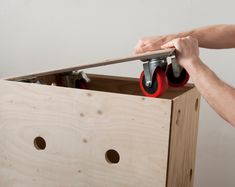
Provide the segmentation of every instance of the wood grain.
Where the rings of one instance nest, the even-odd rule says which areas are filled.
[[[151,187],[153,186],[164,187],[166,183],[166,179],[168,152],[169,134],[171,118],[171,108],[172,104],[171,100],[149,98],[138,96],[58,87],[8,81],[0,81],[0,186],[9,187],[21,186],[28,187],[75,187],[79,186],[84,187],[89,186],[104,187],[127,186],[125,187],[140,186]],[[119,153],[120,157],[119,163],[115,164],[108,163],[105,158],[105,152],[110,149],[114,149]],[[34,139],[39,136],[46,140],[46,148],[43,150],[36,149],[34,145]]]
[[[139,83],[139,79],[135,78],[126,77],[122,77],[112,76],[102,75],[88,74],[88,75],[91,80],[91,81],[88,85],[87,89],[92,90],[107,92],[115,93],[128,94],[133,95],[144,96],[140,88]],[[175,98],[188,91],[189,90],[194,88],[194,84],[188,84],[183,87],[177,88],[169,87],[167,91],[158,97],[158,98],[169,99],[173,100]]]
[[[50,75],[55,74],[66,73],[79,70],[84,69],[102,66],[114,64],[123,63],[130,61],[139,60],[144,60],[151,59],[164,56],[168,56],[174,53],[175,49],[163,49],[165,50],[160,50],[151,52],[143,53],[144,54],[133,55],[125,57],[113,59],[107,59],[100,62],[90,63],[84,63],[74,67],[65,68],[57,70],[46,71],[46,72],[35,73],[25,76],[20,76],[8,78],[5,78],[9,80],[20,81],[25,79],[29,79],[41,76]]]
[[[199,93],[196,88],[194,88],[185,93],[178,97],[173,100],[172,116],[171,123],[171,130],[170,139],[169,156],[168,171],[167,186],[169,187],[192,187],[193,185],[195,169],[196,151],[197,140],[198,126],[199,115],[200,101],[200,97]]]
[[[125,77],[114,76],[104,75],[92,74],[88,74],[89,79],[90,78],[91,82],[87,84],[87,89],[90,90],[94,90],[98,91],[116,93],[133,95],[144,96],[140,88],[139,83],[139,79],[137,78]],[[66,77],[70,75],[60,74],[56,74],[54,75],[47,75],[36,78],[38,79],[27,80],[30,82],[34,82],[39,81],[43,84],[50,85],[54,83],[58,86],[75,88],[74,82],[72,80],[76,79],[77,78],[70,77],[71,83],[68,83],[68,81],[66,81]],[[179,96],[185,92],[193,88],[193,84],[188,84],[183,87],[177,88],[169,87],[167,91],[163,94],[159,96],[159,98],[170,99],[174,99],[174,98]]]

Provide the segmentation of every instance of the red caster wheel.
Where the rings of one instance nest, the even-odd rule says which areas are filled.
[[[160,69],[156,69],[154,74],[153,77],[154,77],[152,82],[152,86],[151,87],[147,87],[145,84],[145,78],[144,71],[142,71],[140,78],[140,86],[141,90],[145,96],[152,97],[157,97],[161,95],[163,93],[168,89],[168,81],[165,74],[164,70]]]
[[[174,87],[181,87],[185,85],[188,81],[189,79],[189,75],[185,69],[183,69],[179,77],[175,77],[173,73],[173,71],[172,64],[169,64],[167,69],[166,74],[168,80],[169,86]]]

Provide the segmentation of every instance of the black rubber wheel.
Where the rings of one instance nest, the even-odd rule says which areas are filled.
[[[172,87],[181,87],[185,85],[188,81],[189,79],[189,75],[185,69],[183,69],[179,77],[175,77],[173,73],[173,71],[172,64],[170,64],[167,69],[166,74],[168,81],[169,85]]]

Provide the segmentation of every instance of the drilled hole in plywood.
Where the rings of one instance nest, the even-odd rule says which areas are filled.
[[[176,124],[177,125],[179,126],[180,120],[181,110],[179,109],[177,113]]]
[[[190,182],[192,180],[193,174],[193,170],[191,168],[190,173],[190,177],[189,175],[190,178]]]
[[[199,101],[198,97],[195,102],[195,111],[199,110],[198,109]]]
[[[46,147],[46,141],[43,139],[45,138],[43,138],[39,136],[35,138],[34,141],[34,145],[37,150],[44,150]]]
[[[119,153],[115,150],[111,149],[107,151],[105,155],[105,158],[108,163],[113,164],[117,164],[119,162],[120,158]]]

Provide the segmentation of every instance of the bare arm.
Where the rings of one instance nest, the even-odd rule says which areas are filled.
[[[185,66],[186,71],[187,70],[191,77],[194,83],[201,94],[212,108],[223,118],[228,122],[235,127],[235,89],[230,86],[221,80],[203,63],[201,61],[198,57],[191,62],[186,65]]]
[[[197,39],[200,47],[216,49],[233,48],[235,48],[235,25],[213,25],[215,26],[211,26],[195,29],[193,30],[188,32],[178,33],[179,37],[182,37],[191,36]]]
[[[223,118],[235,127],[235,89],[225,83],[216,76],[214,72],[213,72],[201,61],[199,57],[198,42],[197,40],[191,37],[187,37],[185,38],[178,38],[171,41],[162,46],[164,48],[175,47],[177,51],[177,55],[178,63],[185,68],[190,75],[194,83],[201,94],[206,100],[213,109]]]
[[[136,54],[137,53],[141,53],[149,51],[153,51],[159,49],[161,45],[176,38],[180,38],[190,36],[197,39],[200,47],[217,49],[230,48],[235,48],[235,25],[212,25],[214,26],[210,26],[194,29],[190,31],[183,32],[175,34],[166,35],[160,36],[147,37],[140,40],[139,41],[135,49]]]

